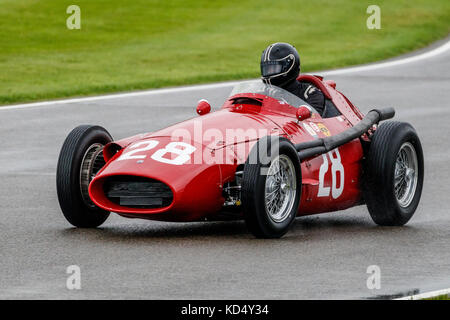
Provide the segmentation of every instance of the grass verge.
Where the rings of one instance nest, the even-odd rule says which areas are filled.
[[[450,33],[450,0],[409,0],[389,1],[379,0],[375,3],[381,8],[381,30],[369,30],[366,26],[367,15],[366,10],[372,1],[325,0],[309,1],[230,0],[226,1],[198,0],[137,0],[133,1],[105,0],[45,0],[0,0],[0,104],[12,103],[179,85],[258,77],[260,53],[269,43],[280,41],[293,43],[300,52],[303,71],[343,67],[392,57],[424,46]],[[66,26],[66,7],[76,3],[81,9],[81,30],[69,30]]]
[[[450,296],[446,294],[444,295],[442,295],[430,298],[424,299],[425,300],[450,300]]]

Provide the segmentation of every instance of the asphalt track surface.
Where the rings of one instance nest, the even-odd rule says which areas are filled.
[[[387,68],[330,76],[341,90],[365,113],[374,107],[393,106],[397,111],[397,119],[410,122],[417,129],[424,148],[426,173],[422,201],[413,219],[405,227],[378,227],[371,220],[365,206],[327,214],[298,218],[290,232],[281,240],[257,240],[248,233],[243,222],[166,223],[122,218],[113,214],[101,228],[90,230],[72,228],[61,215],[56,196],[55,171],[59,151],[64,139],[71,129],[80,124],[99,124],[108,129],[116,139],[143,132],[149,132],[194,116],[196,102],[201,98],[209,99],[215,109],[220,108],[232,86],[206,89],[195,87],[191,90],[128,97],[0,110],[0,298],[51,299],[106,299],[129,298],[142,299],[306,299],[385,298],[450,287],[450,104],[450,51],[428,59]],[[66,285],[66,267],[77,264],[81,269],[82,290],[67,290]],[[369,290],[366,285],[368,265],[378,265],[381,269],[381,289]]]

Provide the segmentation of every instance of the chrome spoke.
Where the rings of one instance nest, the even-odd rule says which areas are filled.
[[[296,175],[294,165],[288,156],[284,155],[281,155],[272,161],[268,171],[268,175],[266,177],[265,200],[265,204],[267,212],[273,221],[278,222],[284,221],[288,216],[295,201]]]
[[[409,206],[414,197],[418,179],[418,163],[416,151],[411,143],[407,142],[401,146],[397,156],[394,172],[394,194],[400,206],[405,207]]]

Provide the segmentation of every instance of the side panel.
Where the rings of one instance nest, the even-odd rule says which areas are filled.
[[[363,156],[363,151],[359,139],[356,139],[347,144],[320,156],[302,162],[302,196],[299,211],[299,215],[303,215],[340,210],[348,208],[358,204],[361,199],[360,185],[361,173],[361,160]],[[351,125],[344,117],[340,116],[334,118],[324,119],[317,117],[312,118],[295,125],[302,127],[297,134],[292,134],[293,130],[291,132],[292,142],[297,143],[305,141],[305,136],[309,134],[310,140],[326,137],[337,134],[348,129]]]
[[[360,201],[361,197],[360,186],[361,168],[362,148],[359,140],[353,140],[353,141],[328,153],[302,163],[303,187],[299,214],[303,215],[341,210],[357,205]]]

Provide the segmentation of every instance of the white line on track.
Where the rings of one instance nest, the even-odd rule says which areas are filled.
[[[228,82],[224,82],[209,84],[188,86],[140,91],[97,96],[59,100],[46,101],[33,103],[21,104],[5,106],[0,106],[0,111],[5,110],[30,108],[33,107],[69,104],[80,102],[88,102],[92,101],[113,99],[156,95],[154,94],[177,93],[196,90],[214,89],[233,86],[244,81],[232,81]],[[450,49],[450,41],[448,41],[440,46],[429,51],[401,59],[390,61],[334,70],[322,71],[319,73],[325,76],[347,74],[349,73],[369,71],[388,67],[392,67],[431,58],[444,53]]]
[[[410,63],[415,62],[422,60],[431,58],[446,52],[446,51],[450,49],[450,41],[448,41],[440,46],[432,50],[419,54],[401,59],[360,66],[328,71],[322,72],[326,75],[337,75],[350,73],[355,72],[362,72],[374,70],[382,68],[391,67]]]
[[[450,288],[446,289],[440,290],[435,291],[427,292],[415,295],[404,297],[396,299],[394,300],[420,300],[435,297],[443,295],[450,295]]]

